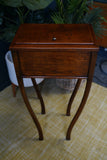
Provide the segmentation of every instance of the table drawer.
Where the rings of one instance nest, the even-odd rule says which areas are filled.
[[[29,51],[20,51],[18,55],[19,55],[19,60],[21,71],[24,76],[35,76],[35,75],[43,77],[44,76],[49,77],[53,76],[58,77],[62,77],[66,76],[71,77],[69,76],[77,77],[81,76],[86,77],[88,72],[88,68],[90,59],[90,54],[86,52],[65,52],[54,52],[56,51],[51,52],[47,52],[39,51],[41,52]]]

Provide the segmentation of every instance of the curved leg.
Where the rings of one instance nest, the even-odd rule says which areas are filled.
[[[66,138],[68,140],[70,140],[70,135],[73,128],[73,127],[78,119],[85,105],[86,101],[88,97],[91,86],[91,84],[92,80],[87,80],[87,82],[83,97],[80,105],[72,121],[71,122],[67,131]]]
[[[78,79],[78,80],[75,87],[73,92],[70,98],[67,109],[66,115],[69,116],[70,116],[70,114],[71,106],[75,97],[80,85],[82,79]]]
[[[23,80],[22,78],[18,78],[18,81],[21,92],[23,98],[27,108],[36,126],[39,133],[39,140],[43,140],[43,133],[39,122],[35,114],[32,109],[27,97],[24,87]]]
[[[31,78],[33,84],[36,91],[37,95],[40,100],[41,106],[41,111],[42,109],[41,113],[44,114],[45,114],[45,107],[43,99],[41,95],[38,87],[36,82],[34,78]]]

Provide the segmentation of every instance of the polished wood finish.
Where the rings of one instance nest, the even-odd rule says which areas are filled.
[[[25,48],[27,44],[28,46],[32,44],[37,45],[43,45],[43,44],[47,45],[51,44],[55,45],[62,44],[81,44],[94,44],[94,41],[92,31],[91,32],[92,28],[87,24],[71,24],[73,25],[69,24],[49,24],[24,24],[20,26],[14,39],[13,42],[14,45],[25,45]],[[56,38],[55,40],[52,38]],[[88,36],[87,34],[88,32]]]
[[[72,129],[79,117],[84,107],[88,97],[91,86],[93,74],[94,70],[93,69],[95,66],[96,58],[96,54],[92,54],[91,56],[92,56],[90,64],[90,68],[88,73],[88,77],[87,81],[86,86],[82,100],[78,109],[72,121],[71,122],[67,131],[66,138],[68,140],[70,140],[70,137]]]
[[[20,51],[18,54],[19,61],[21,69],[21,72],[23,76],[33,77],[35,74],[40,77],[47,77],[47,78],[52,76],[59,77],[69,76],[71,77],[73,76],[78,77],[82,76],[83,77],[87,77],[88,68],[89,64],[90,54],[89,55],[88,51],[86,55],[84,51],[82,52],[76,51],[72,52],[71,50],[71,52],[65,51],[67,52],[62,52],[50,51],[52,52],[42,51],[38,52],[34,51]],[[39,60],[35,64],[35,59]],[[28,57],[30,58],[27,58]],[[42,66],[44,67],[41,67]]]
[[[16,97],[16,88],[17,86],[16,85],[12,83],[12,85],[11,83],[12,87],[13,97]]]
[[[81,83],[82,79],[78,79],[78,80],[72,94],[69,101],[66,114],[67,116],[71,116],[70,115],[71,106],[75,97]]]
[[[99,48],[95,44],[95,36],[93,31],[91,25],[85,24],[59,24],[61,25],[55,24],[22,24],[19,28],[13,41],[11,44],[10,49],[11,49],[18,81],[21,92],[26,105],[29,112],[38,130],[40,140],[43,140],[43,133],[40,124],[37,119],[30,105],[25,92],[22,78],[27,77],[31,78],[36,91],[41,103],[42,113],[45,114],[45,108],[43,100],[36,83],[35,84],[34,78],[42,77],[45,78],[79,78],[75,89],[72,95],[68,104],[67,115],[70,115],[70,110],[72,102],[76,94],[80,84],[82,78],[87,78],[87,83],[82,101],[76,114],[71,122],[67,132],[66,139],[69,140],[70,138],[71,131],[73,127],[80,115],[83,109],[87,99],[91,85],[93,74],[95,63],[97,53]]]
[[[45,107],[43,99],[41,95],[37,84],[35,78],[31,78],[32,82],[38,97],[40,100],[41,105],[42,109],[41,107],[41,113],[44,114],[45,114]]]

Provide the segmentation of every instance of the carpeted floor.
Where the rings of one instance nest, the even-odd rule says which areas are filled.
[[[43,87],[41,83],[41,91],[46,107],[46,115],[40,115],[40,104],[38,99],[33,88],[26,88],[27,92],[31,105],[37,116],[40,122],[43,129],[44,137],[44,141],[38,141],[38,134],[34,124],[29,114],[21,97],[19,89],[17,91],[17,95],[15,99],[12,95],[12,91],[10,86],[3,90],[0,94],[0,160],[107,160],[107,89],[97,84],[93,83],[91,90],[90,95],[83,111],[71,134],[71,141],[66,141],[65,139],[66,131],[69,124],[78,107],[79,102],[80,102],[84,87],[85,86],[81,87],[76,98],[71,110],[71,117],[66,117],[65,115],[67,103],[70,96],[70,92],[65,91],[57,87],[55,80],[51,79],[49,80],[45,80],[43,85]]]

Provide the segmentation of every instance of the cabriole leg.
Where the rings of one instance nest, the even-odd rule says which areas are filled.
[[[41,113],[44,114],[45,114],[45,107],[43,99],[41,95],[37,84],[35,79],[33,78],[31,78],[33,84],[36,91],[37,95],[40,100],[41,106]]]
[[[83,79],[78,79],[78,80],[75,87],[73,92],[70,98],[67,109],[66,115],[69,116],[70,116],[70,114],[71,106],[75,97],[81,83],[81,80]]]
[[[70,140],[71,130],[72,132],[73,127],[77,121],[84,107],[88,97],[91,86],[91,82],[93,81],[87,80],[87,82],[83,97],[80,105],[72,121],[71,122],[67,131],[66,138],[66,140]]]
[[[18,78],[18,81],[21,92],[23,98],[27,108],[36,126],[39,134],[39,140],[43,140],[43,134],[42,129],[38,120],[35,114],[32,109],[27,97],[24,87],[23,80],[22,78]]]

